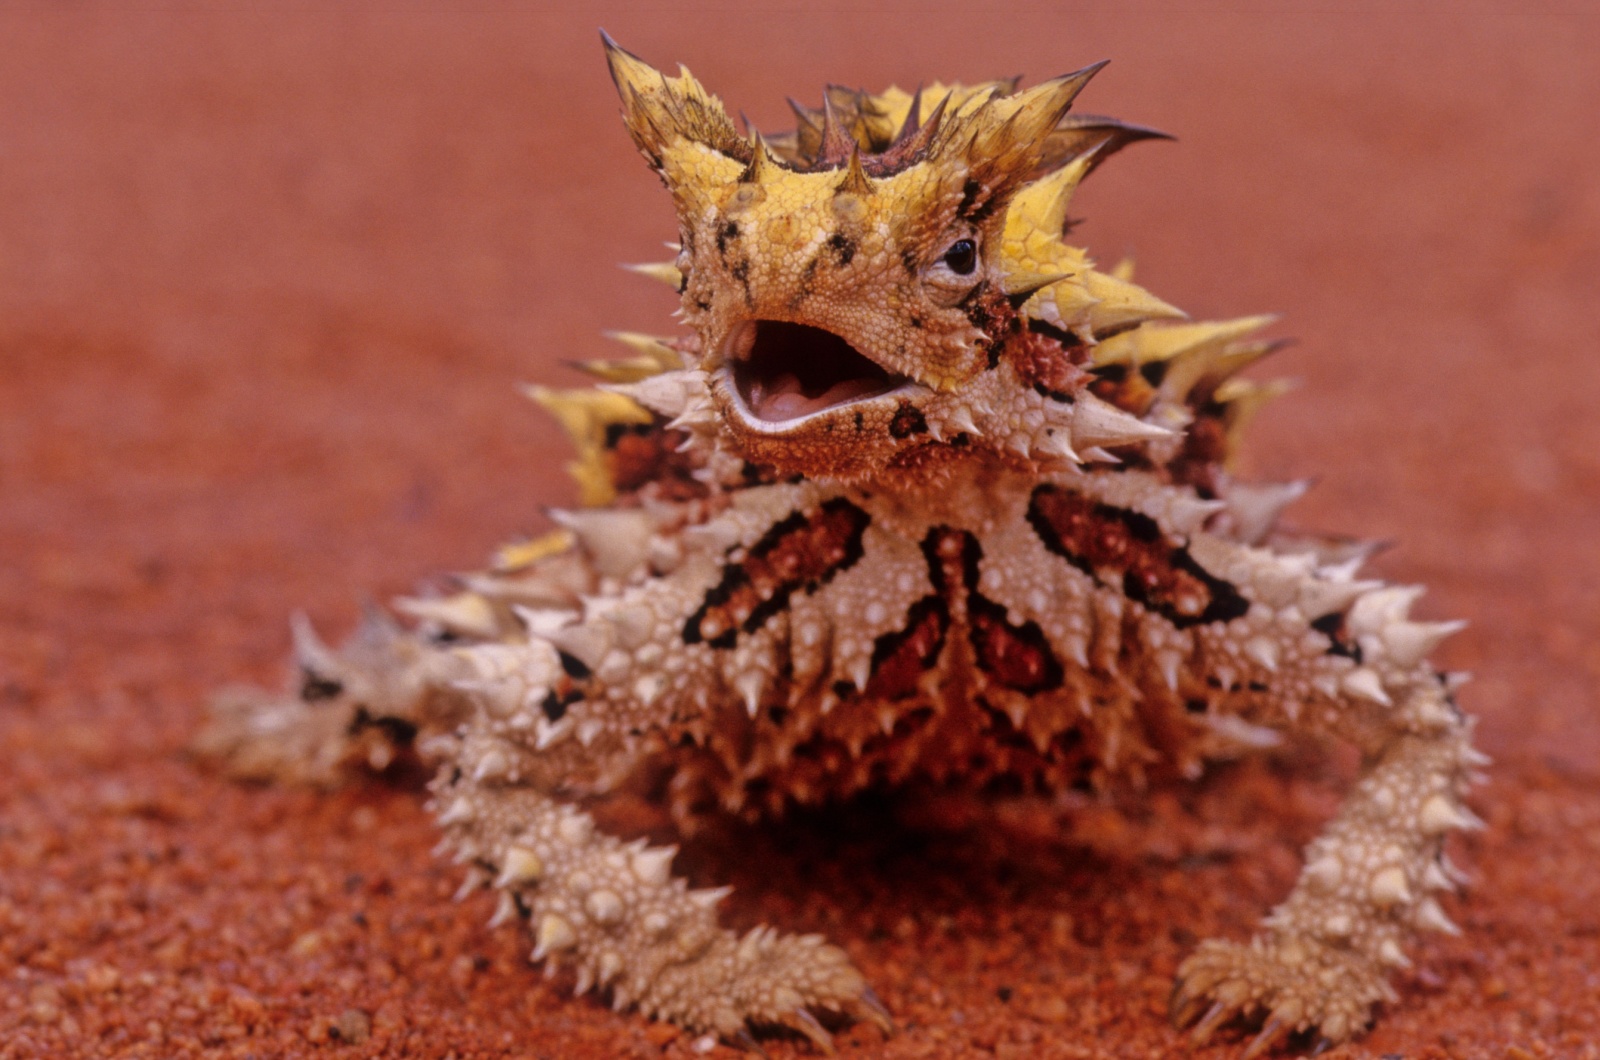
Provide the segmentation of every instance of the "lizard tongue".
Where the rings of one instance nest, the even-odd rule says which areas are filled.
[[[881,381],[862,378],[847,379],[834,383],[817,395],[806,395],[798,377],[786,371],[763,383],[757,383],[752,388],[749,401],[751,410],[761,419],[775,422],[797,418],[883,390]]]

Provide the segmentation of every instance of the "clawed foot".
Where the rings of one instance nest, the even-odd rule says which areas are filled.
[[[702,1005],[720,992],[722,996],[712,1003],[709,1020],[725,1039],[761,1054],[753,1031],[763,1026],[782,1026],[806,1036],[821,1053],[834,1055],[832,1036],[815,1013],[831,1011],[852,1021],[871,1021],[887,1035],[894,1032],[894,1023],[885,1007],[841,949],[823,942],[819,936],[778,936],[769,929],[757,928],[728,949],[717,945],[695,964],[719,966],[732,974],[699,1001]]]
[[[1313,1055],[1353,1037],[1367,1027],[1374,1003],[1392,998],[1394,994],[1372,962],[1356,952],[1334,949],[1320,942],[1291,937],[1264,936],[1245,944],[1212,940],[1206,942],[1180,966],[1170,1005],[1170,1015],[1177,1028],[1189,1028],[1192,1046],[1204,1045],[1218,1029],[1236,1020],[1258,1029],[1242,1055],[1242,1060],[1254,1060],[1300,1033],[1314,1034]]]

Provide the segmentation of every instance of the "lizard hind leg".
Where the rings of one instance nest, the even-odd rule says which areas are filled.
[[[302,613],[292,619],[293,653],[289,687],[281,693],[241,687],[223,690],[210,702],[208,720],[191,745],[194,754],[216,763],[233,778],[334,788],[362,770],[382,771],[422,732],[452,725],[460,708],[459,697],[449,694],[446,683],[459,672],[459,660],[396,625],[386,614],[370,606],[355,634],[338,650],[325,645]]]

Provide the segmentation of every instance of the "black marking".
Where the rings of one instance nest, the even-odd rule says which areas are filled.
[[[699,609],[686,622],[682,636],[687,644],[704,643],[717,648],[733,647],[740,632],[752,633],[785,607],[796,589],[810,594],[859,561],[864,552],[863,535],[871,519],[865,511],[841,497],[834,497],[812,514],[797,511],[772,526],[748,552],[743,561],[725,566],[722,580],[709,590]],[[733,603],[733,614],[718,617],[735,619],[740,609],[746,610],[741,621],[725,621],[714,637],[705,637],[702,626],[714,608],[720,610]],[[805,546],[837,544],[839,555],[807,555]],[[793,537],[809,532],[821,537],[820,542]],[[841,540],[829,541],[828,531],[839,532]]]
[[[581,660],[576,657],[565,652],[558,651],[559,662],[565,674],[575,680],[587,680],[592,674],[590,668]]]
[[[365,707],[359,707],[356,712],[347,730],[349,735],[354,736],[367,729],[379,729],[391,743],[399,745],[409,745],[414,739],[418,731],[417,726],[407,720],[391,716],[373,717]]]
[[[865,427],[864,415],[861,411],[854,412],[854,426],[857,432],[863,432]]]
[[[920,264],[916,256],[912,250],[908,249],[903,249],[900,256],[902,265],[908,273],[914,276],[918,274],[920,270]]]
[[[1151,387],[1159,388],[1170,366],[1171,361],[1163,360],[1146,361],[1139,369],[1140,374]]]
[[[957,215],[965,218],[976,203],[977,198],[983,190],[983,184],[975,179],[968,179],[964,184],[962,190],[962,197],[956,211]]]
[[[1075,395],[1068,393],[1051,389],[1041,382],[1035,382],[1032,388],[1039,395],[1056,402],[1069,405],[1075,403]]]
[[[741,286],[747,306],[753,309],[755,305],[749,279],[750,265],[748,260],[741,260],[729,268],[729,273]]]
[[[720,257],[726,258],[729,243],[739,237],[739,228],[737,222],[728,221],[716,231],[715,244]]]
[[[854,240],[842,233],[835,233],[829,237],[826,244],[834,253],[838,266],[842,268],[849,265],[857,251],[857,245]]]
[[[1348,657],[1359,666],[1363,661],[1363,652],[1359,644],[1345,638],[1345,616],[1341,613],[1335,612],[1323,616],[1311,622],[1310,627],[1327,636],[1331,643],[1326,654]]]
[[[299,696],[302,701],[310,703],[338,697],[344,690],[343,683],[335,679],[321,675],[306,666],[301,668],[302,677],[299,690]]]
[[[554,690],[549,692],[541,703],[541,710],[551,723],[559,721],[566,715],[568,707],[573,703],[580,701],[583,697],[582,693],[574,689],[560,695]]]
[[[1028,508],[1028,521],[1044,546],[1105,587],[1116,590],[1180,628],[1230,621],[1248,612],[1249,604],[1233,585],[1212,575],[1196,562],[1185,547],[1170,544],[1154,519],[1144,514],[1099,503],[1059,487],[1044,485],[1035,489]],[[1185,595],[1196,595],[1198,590],[1205,592],[1204,608],[1195,614],[1178,608]]]
[[[624,437],[631,435],[642,436],[649,434],[654,428],[654,424],[642,423],[620,423],[614,422],[606,425],[604,431],[604,447],[608,449],[614,449]]]
[[[925,417],[917,407],[909,403],[901,402],[889,426],[889,433],[893,438],[902,440],[913,435],[926,433],[928,429]]]

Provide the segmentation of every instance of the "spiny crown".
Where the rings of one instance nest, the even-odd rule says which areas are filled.
[[[584,442],[590,456],[614,418],[596,412],[618,394],[670,418],[701,441],[777,471],[845,481],[914,475],[943,460],[984,453],[1035,465],[1073,463],[1172,442],[1233,372],[1268,348],[1233,341],[1264,318],[1219,325],[1169,325],[1183,314],[1129,282],[1127,270],[1097,271],[1082,250],[1064,244],[1067,205],[1077,185],[1101,160],[1127,143],[1161,134],[1106,119],[1069,115],[1066,110],[1101,63],[1020,92],[1013,81],[868,94],[830,87],[817,111],[795,104],[799,127],[787,136],[740,135],[721,104],[685,70],[671,78],[605,40],[629,132],[677,205],[681,241],[678,261],[647,270],[677,285],[694,339],[674,344],[691,362],[677,372],[659,347],[643,357],[657,367],[615,375],[607,400],[579,402],[540,392]],[[1146,355],[1183,364],[1181,389],[1139,369]]]

